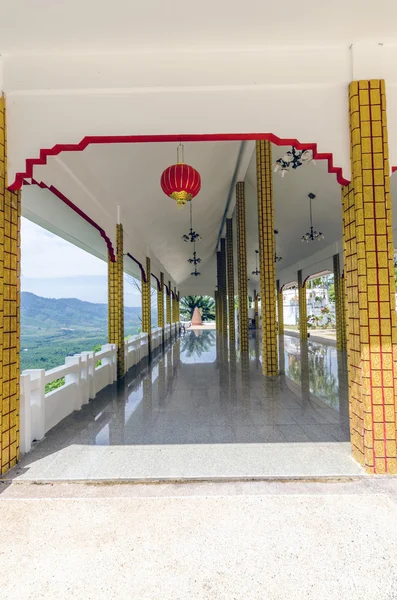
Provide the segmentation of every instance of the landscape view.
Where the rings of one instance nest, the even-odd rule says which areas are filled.
[[[107,343],[107,305],[82,301],[76,298],[58,299],[44,298],[28,292],[21,292],[21,370],[35,368],[43,368],[47,370],[63,364],[65,357],[84,351],[88,351],[99,345]],[[137,334],[140,330],[141,324],[140,316],[141,307],[125,307],[125,336]]]
[[[22,288],[21,297],[21,370],[38,368],[49,369],[62,365],[66,356],[95,349],[107,342],[108,317],[107,312],[107,263],[35,224],[23,218],[21,237]],[[140,283],[132,277],[125,275],[125,336],[137,334],[141,328]],[[152,306],[153,324],[157,323],[156,296],[154,291]]]

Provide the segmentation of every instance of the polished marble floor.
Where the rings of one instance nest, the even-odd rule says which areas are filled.
[[[55,427],[10,473],[9,477],[20,479],[130,479],[229,478],[358,475],[363,473],[350,454],[346,373],[346,357],[332,346],[312,342],[302,343],[296,338],[285,336],[280,343],[280,376],[273,379],[264,378],[261,371],[260,338],[252,333],[249,354],[240,358],[238,351],[230,355],[217,338],[215,331],[189,330],[139,375],[128,373],[123,384],[108,387],[93,401]]]

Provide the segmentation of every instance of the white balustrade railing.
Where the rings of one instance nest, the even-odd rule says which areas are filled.
[[[65,358],[65,364],[47,371],[43,369],[31,369],[23,371],[20,378],[20,442],[21,452],[28,452],[31,448],[33,441],[42,439],[49,430],[74,411],[78,410],[90,400],[95,398],[96,394],[117,379],[117,346],[113,344],[104,344],[98,352],[86,352]],[[143,333],[138,335],[132,336],[125,340],[125,367],[126,371],[140,363],[149,353],[148,334]],[[151,336],[152,351],[162,345],[162,328],[153,328]],[[179,323],[165,326],[164,331],[165,341],[173,339],[179,330]],[[64,377],[66,381],[63,385],[46,394],[45,390],[46,385]]]

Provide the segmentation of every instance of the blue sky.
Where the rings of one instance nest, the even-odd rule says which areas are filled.
[[[56,298],[72,297],[91,302],[102,303],[107,303],[107,263],[95,257],[26,219],[22,217],[21,238],[21,289],[43,297]],[[140,293],[127,281],[125,285],[125,306],[140,306]]]

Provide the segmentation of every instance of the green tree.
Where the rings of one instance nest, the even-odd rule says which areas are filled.
[[[194,296],[186,296],[181,299],[180,304],[180,310],[182,318],[186,320],[191,320],[193,315],[194,310],[197,306],[199,308],[203,321],[213,321],[215,318],[215,303],[213,299],[209,296],[200,296],[196,295]]]

